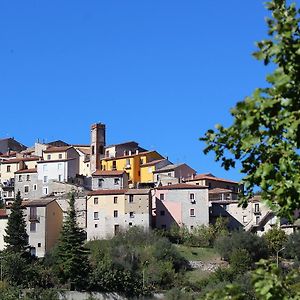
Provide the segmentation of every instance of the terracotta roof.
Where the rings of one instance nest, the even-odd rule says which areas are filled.
[[[8,215],[6,211],[6,209],[0,209],[0,218],[4,218],[8,217]]]
[[[15,155],[19,152],[13,151],[9,151],[11,152],[7,152],[0,155],[2,157],[6,157],[17,156]]]
[[[37,169],[35,168],[31,168],[33,169],[23,169],[15,172],[15,174],[26,173],[37,173]]]
[[[229,189],[219,188],[215,188],[210,190],[209,189],[209,194],[213,194],[224,193],[233,193],[233,191]]]
[[[45,206],[54,201],[56,200],[53,198],[49,199],[41,199],[25,201],[22,201],[22,206],[26,207],[35,206]]]
[[[156,160],[146,163],[142,164],[141,167],[151,166],[163,161],[167,159],[164,159],[166,158]]]
[[[71,146],[78,148],[85,148],[89,147],[90,149],[90,145],[88,144],[72,144]]]
[[[62,146],[60,147],[52,146],[43,151],[44,153],[48,153],[63,152],[67,151],[69,149],[73,147],[71,146]]]
[[[92,191],[88,193],[88,196],[105,195],[117,195],[124,194],[128,191],[126,189],[112,190],[108,190],[110,189],[105,190],[101,189],[103,190],[98,190]]]
[[[190,181],[203,180],[209,180],[225,182],[237,184],[239,184],[239,182],[234,181],[226,179],[215,177],[214,175],[210,174],[198,174],[193,177],[186,179],[186,181]]]
[[[138,146],[138,143],[134,141],[128,141],[126,142],[125,142],[117,144],[112,144],[105,147],[105,149],[112,147],[124,145],[133,144],[137,146]]]
[[[125,172],[126,171],[112,170],[99,170],[95,171],[92,175],[93,176],[120,176],[124,174]]]
[[[74,146],[76,149],[77,150],[81,152],[86,155],[90,155],[91,153],[90,149],[83,148]]]
[[[162,186],[157,187],[157,190],[165,190],[182,189],[206,189],[209,187],[205,186],[195,185],[180,183],[178,184],[174,184],[170,185]]]
[[[18,163],[22,161],[37,161],[41,158],[37,157],[21,157],[23,158],[18,158],[6,160],[1,162],[3,164]]]

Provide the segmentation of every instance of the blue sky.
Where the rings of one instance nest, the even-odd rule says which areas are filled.
[[[181,1],[173,0],[120,0],[110,1],[94,0],[8,1],[0,0],[0,90],[1,116],[0,137],[12,136],[27,145],[32,145],[38,138],[48,140],[61,139],[71,143],[89,143],[89,124],[101,121],[107,125],[107,144],[135,140],[143,147],[156,150],[174,162],[186,162],[200,173],[211,172],[218,176],[240,180],[238,171],[225,172],[213,159],[213,155],[205,156],[202,152],[204,144],[197,139],[217,123],[229,125],[231,120],[229,110],[235,103],[251,93],[256,87],[265,85],[266,68],[250,56],[255,49],[255,42],[266,37],[266,27],[264,18],[267,14],[262,1],[254,0]]]

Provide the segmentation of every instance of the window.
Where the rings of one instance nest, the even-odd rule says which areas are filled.
[[[195,209],[190,209],[190,215],[191,217],[195,217]]]
[[[163,201],[164,199],[164,194],[160,194],[160,200]]]
[[[43,171],[47,171],[48,169],[48,168],[47,164],[43,164]]]
[[[63,164],[62,163],[58,163],[58,170],[62,170],[63,168]]]
[[[134,212],[130,212],[129,214],[130,218],[134,218]]]
[[[109,151],[107,149],[106,154],[106,155],[104,156],[109,157]]]
[[[94,224],[94,227],[97,228],[98,226],[98,224]]]
[[[104,149],[103,145],[100,145],[99,148],[99,152],[102,156],[104,153]]]
[[[196,185],[199,185],[199,182],[197,182]]]
[[[29,186],[24,186],[24,192],[27,193],[29,192]]]
[[[7,171],[8,173],[11,172],[11,166],[7,166]]]
[[[62,175],[58,175],[58,181],[60,181],[61,183],[62,179]]]
[[[30,232],[36,232],[36,223],[35,222],[31,222],[30,225]]]
[[[114,218],[117,218],[118,216],[118,211],[116,210],[114,210]]]
[[[243,216],[243,223],[247,223],[247,216]]]
[[[144,161],[141,157],[140,162],[141,165],[142,163],[143,165]]]
[[[119,183],[119,178],[115,178],[114,181],[114,185],[118,185]]]
[[[208,184],[209,188],[212,188],[212,184],[210,183]]]
[[[51,159],[51,155],[47,155],[47,160],[50,160]]]
[[[191,192],[190,197],[191,202],[194,202],[195,198],[195,194],[193,192],[192,194]]]
[[[116,161],[113,161],[112,164],[112,169],[115,170],[116,170]]]
[[[62,159],[62,154],[60,152],[59,157],[59,159]]]
[[[126,163],[125,167],[128,168],[130,168],[131,164],[130,166],[130,159],[126,159]]]
[[[99,179],[98,180],[98,187],[100,187],[101,188],[103,184],[103,179],[101,178]]]
[[[95,197],[94,200],[94,204],[97,205],[98,203],[98,197]]]
[[[133,196],[135,195],[129,195],[129,203],[132,203],[133,201]]]
[[[168,185],[172,185],[172,183],[170,182],[168,182]]]
[[[120,231],[120,225],[116,224],[115,226],[114,224],[114,232],[116,236]]]
[[[18,181],[21,182],[22,182],[22,175],[19,175],[18,177]]]
[[[43,181],[45,183],[49,182],[48,181],[48,176],[44,176]]]
[[[33,186],[33,190],[36,191],[37,189],[37,184],[34,184]]]
[[[163,210],[160,211],[160,216],[165,216],[165,211]]]
[[[94,220],[99,220],[99,213],[98,212],[94,212]]]
[[[36,256],[36,248],[35,247],[31,247],[30,249],[30,253],[32,256]]]
[[[133,226],[132,225],[132,222],[129,222],[129,227]]]
[[[192,224],[190,227],[190,230],[193,230],[194,228],[194,226]]]
[[[225,211],[227,211],[228,207],[228,205],[227,204],[223,204],[222,206]]]
[[[48,189],[49,188],[45,187],[43,189],[43,194],[46,195],[48,194]]]
[[[38,247],[41,247],[41,243],[38,243]]]
[[[256,218],[256,225],[258,225],[260,221],[260,217],[258,215]]]
[[[168,175],[170,178],[172,175],[172,173],[169,172]]]
[[[114,204],[117,204],[118,200],[118,197],[116,195],[114,198]]]
[[[27,175],[26,177],[26,181],[30,181],[30,175]]]
[[[96,154],[95,153],[95,148],[93,144],[92,149],[92,155]]]
[[[29,215],[30,220],[36,220],[37,218],[37,207],[30,207],[30,217]]]
[[[259,204],[257,202],[255,205],[255,212],[259,212]]]

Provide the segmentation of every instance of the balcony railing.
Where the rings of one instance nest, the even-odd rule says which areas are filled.
[[[34,215],[29,215],[28,218],[29,222],[40,222],[40,216]]]

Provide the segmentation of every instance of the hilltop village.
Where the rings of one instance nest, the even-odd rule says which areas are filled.
[[[42,257],[57,243],[64,218],[68,209],[68,193],[75,192],[78,225],[86,231],[87,240],[110,238],[119,232],[138,225],[146,230],[151,228],[168,229],[173,225],[184,226],[190,231],[200,225],[208,225],[221,216],[227,217],[229,230],[241,228],[247,231],[257,232],[260,236],[279,221],[282,229],[289,233],[293,232],[294,226],[276,218],[272,212],[260,202],[259,196],[255,196],[249,203],[248,207],[244,209],[238,206],[238,194],[243,187],[237,182],[227,179],[218,178],[211,174],[197,174],[193,168],[185,163],[176,164],[156,151],[142,148],[134,141],[107,146],[105,125],[101,123],[91,125],[90,138],[90,145],[71,145],[59,140],[48,143],[37,142],[33,147],[27,147],[12,138],[0,139],[0,197],[3,207],[0,211],[0,251],[5,248],[3,237],[10,212],[9,207],[18,191],[22,198],[31,254]]]

